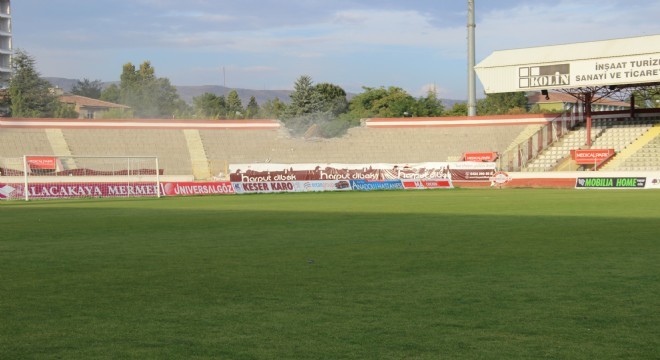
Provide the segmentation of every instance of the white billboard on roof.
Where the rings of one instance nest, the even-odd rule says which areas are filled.
[[[660,83],[660,35],[632,38],[522,49],[496,51],[477,65],[475,69],[487,93],[494,93],[587,87],[621,85],[637,85],[655,83]]]

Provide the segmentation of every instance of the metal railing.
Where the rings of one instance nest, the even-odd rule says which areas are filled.
[[[582,107],[575,103],[536,132],[527,139],[519,143],[511,149],[506,151],[499,156],[498,161],[498,168],[503,171],[512,172],[518,172],[525,168],[527,164],[578,125],[584,121],[584,115],[582,111]]]

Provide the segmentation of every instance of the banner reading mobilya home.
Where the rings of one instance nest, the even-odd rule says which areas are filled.
[[[576,181],[576,188],[644,188],[646,183],[646,177],[618,177],[596,178],[591,177],[587,178],[579,177]]]

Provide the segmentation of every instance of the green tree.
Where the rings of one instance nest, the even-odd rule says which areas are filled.
[[[280,119],[286,113],[287,109],[287,105],[278,98],[266,101],[260,108],[260,118],[269,118]]]
[[[60,104],[57,96],[51,91],[52,85],[47,81],[41,78],[35,67],[36,61],[26,52],[18,49],[13,56],[12,61],[12,76],[9,83],[9,93],[10,109],[12,117],[53,117]]]
[[[287,108],[287,117],[293,117],[315,113],[321,109],[321,104],[322,100],[314,85],[310,76],[306,75],[301,75],[296,81],[294,85],[294,91],[290,94],[291,102]]]
[[[245,110],[246,114],[245,118],[250,119],[252,119],[258,116],[259,112],[259,106],[254,96],[251,96]]]
[[[100,96],[100,100],[102,100],[115,103],[119,103],[120,101],[121,91],[118,85],[116,84],[111,84],[102,91]]]
[[[132,109],[126,109],[112,108],[107,111],[102,112],[99,114],[99,118],[102,119],[130,119],[134,117]]]
[[[227,113],[227,109],[225,100],[224,96],[218,96],[212,93],[207,92],[199,96],[193,98],[193,110],[197,118],[207,118],[220,119],[224,117]]]
[[[427,92],[427,96],[422,98],[418,99],[417,104],[417,116],[428,117],[441,116],[444,111],[444,107],[441,100],[437,98],[437,93],[434,89]]]
[[[446,111],[445,111],[444,115],[447,116],[455,116],[453,117],[462,116],[467,116],[468,113],[467,104],[468,103],[462,102],[458,103],[455,103],[452,108]]]
[[[415,99],[404,90],[398,87],[389,87],[381,97],[371,102],[372,107],[371,110],[375,117],[383,117],[385,118],[411,116],[417,116],[417,103]]]
[[[349,112],[352,118],[392,117],[418,116],[419,108],[417,100],[400,87],[390,87],[386,89],[384,87],[374,88],[364,87],[364,92],[355,96],[349,103]]]
[[[642,108],[660,108],[660,86],[648,86],[636,90],[632,92],[635,102],[635,107]]]
[[[478,100],[477,105],[477,113],[481,115],[499,115],[513,113],[525,113],[528,102],[525,92],[512,92],[510,93],[503,93],[487,94],[486,98]]]
[[[77,95],[83,96],[96,99],[100,99],[102,91],[102,84],[100,80],[91,81],[85,77],[82,81],[78,80],[72,87],[71,93]]]
[[[125,64],[120,77],[119,92],[119,103],[127,105],[131,107],[137,117],[146,118],[155,118],[160,117],[167,118],[176,116],[177,113],[181,113],[189,111],[186,104],[180,99],[175,87],[171,85],[169,79],[165,78],[157,78],[155,74],[155,70],[151,65],[149,61],[144,61],[137,70],[134,65],[130,63]]]
[[[227,117],[231,119],[239,119],[243,117],[245,111],[243,108],[241,100],[236,90],[233,90],[228,93],[226,102],[227,104]]]
[[[74,105],[62,103],[63,102],[59,102],[54,111],[53,116],[55,118],[72,118],[74,119],[79,117],[79,113],[75,111],[75,109]]]
[[[348,108],[348,102],[346,96],[346,92],[339,86],[329,83],[321,83],[316,85],[314,90],[317,94],[316,97],[319,101],[319,111],[328,112],[336,116],[343,113],[347,112]]]
[[[387,96],[388,92],[384,87],[377,88],[363,87],[363,92],[353,97],[349,103],[349,113],[354,118],[367,118],[376,117],[377,111],[374,110],[374,104]]]

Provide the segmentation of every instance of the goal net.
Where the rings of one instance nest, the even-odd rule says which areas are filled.
[[[13,187],[13,198],[34,199],[73,198],[132,197],[160,197],[160,176],[162,171],[159,166],[157,157],[143,156],[128,156],[124,157],[104,156],[45,156],[27,155],[22,158],[22,183],[17,187]]]

